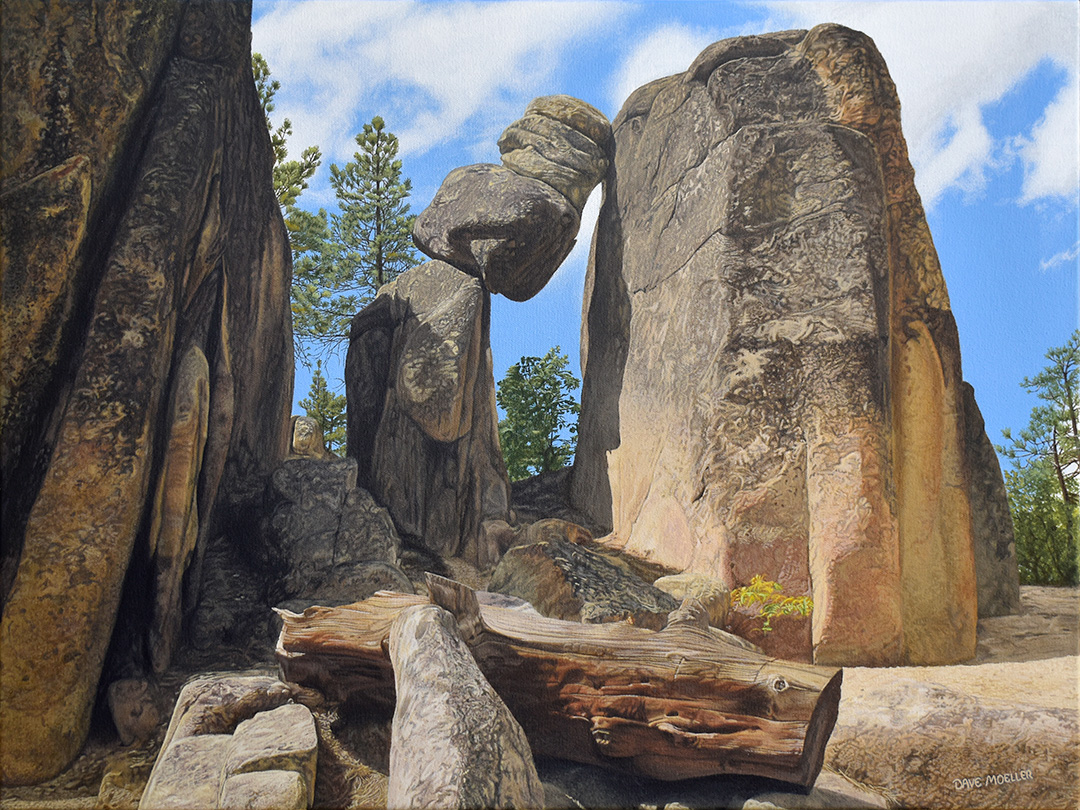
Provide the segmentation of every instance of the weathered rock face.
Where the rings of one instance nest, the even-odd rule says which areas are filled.
[[[0,635],[3,715],[0,774],[5,783],[36,782],[61,770],[83,743],[133,550],[143,563],[128,585],[138,624],[153,614],[153,626],[138,630],[152,641],[155,668],[167,663],[181,615],[195,603],[201,550],[214,519],[243,512],[237,493],[261,494],[264,474],[286,454],[292,370],[288,243],[270,180],[272,153],[250,71],[250,8],[244,4],[160,2],[135,9],[89,4],[60,6],[34,2],[4,5],[3,104],[3,389],[0,424],[3,441],[3,617]]]
[[[381,289],[375,300],[357,315],[352,324],[345,376],[348,401],[347,454],[359,463],[359,482],[387,509],[404,538],[445,557],[460,556],[482,568],[495,563],[499,549],[480,544],[482,522],[508,519],[509,485],[499,445],[489,333],[490,300],[479,281],[442,262],[432,261],[406,272]]]
[[[525,116],[509,126],[499,139],[503,165],[480,164],[456,169],[447,176],[431,204],[418,216],[414,228],[414,241],[424,253],[481,279],[486,290],[520,302],[538,294],[573,248],[584,204],[609,167],[605,150],[610,137],[610,126],[605,117],[592,106],[570,96],[549,96],[536,99],[527,106]]]
[[[318,597],[356,601],[370,595],[349,584],[363,579],[370,563],[397,566],[401,542],[387,511],[376,504],[369,493],[357,486],[357,464],[355,459],[326,460],[300,458],[287,460],[272,474],[268,499],[273,506],[265,533],[268,568],[280,573],[275,579],[281,598]],[[400,579],[407,585],[408,579],[400,572]]]
[[[975,646],[976,585],[958,341],[945,286],[907,159],[894,87],[874,44],[866,36],[832,24],[815,29],[722,41],[705,50],[686,73],[651,83],[632,94],[614,123],[614,153],[587,281],[582,344],[584,384],[572,494],[575,506],[613,529],[612,541],[678,569],[714,575],[732,589],[759,574],[781,582],[787,595],[812,594],[815,605],[810,645],[818,662],[844,664],[943,663],[971,658]]]
[[[1013,526],[998,457],[985,431],[985,424],[976,402],[973,387],[965,382],[962,386],[965,447],[969,473],[968,483],[972,522],[978,595],[978,614],[981,618],[1017,614],[1020,610],[1020,591]]]
[[[668,615],[679,606],[672,596],[648,584],[616,560],[565,540],[552,539],[514,547],[506,553],[493,573],[488,587],[490,591],[523,599],[533,605],[541,615],[564,620],[591,623],[628,620],[637,626],[660,631],[667,623]]]

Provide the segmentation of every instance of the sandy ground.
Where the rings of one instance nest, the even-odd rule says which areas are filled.
[[[901,677],[934,684],[966,693],[983,701],[1079,710],[1078,690],[1080,683],[1080,634],[1080,589],[1025,586],[1021,588],[1021,614],[987,619],[979,621],[977,655],[971,663],[946,667],[845,668],[843,691],[847,696]]]

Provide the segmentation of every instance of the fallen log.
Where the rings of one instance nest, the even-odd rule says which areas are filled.
[[[723,774],[757,775],[811,787],[821,770],[826,743],[837,718],[842,673],[839,669],[776,660],[736,645],[709,630],[706,610],[695,600],[686,600],[660,632],[621,623],[590,625],[550,619],[518,610],[480,604],[474,592],[458,583],[429,575],[430,600],[451,612],[480,669],[524,729],[535,754],[636,772],[652,778],[671,780]],[[337,608],[312,607],[300,614],[279,610],[283,624],[276,651],[285,680],[320,689],[335,699],[393,700],[393,672],[387,651],[390,628],[397,614],[412,605],[429,603],[423,596],[381,592],[365,601]]]
[[[481,673],[449,612],[431,604],[404,609],[393,622],[389,639],[389,652],[395,674],[397,701],[393,720],[387,805],[392,808],[428,810],[447,808],[543,808],[544,794],[527,738],[512,714]]]

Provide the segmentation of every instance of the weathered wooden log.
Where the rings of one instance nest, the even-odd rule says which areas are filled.
[[[389,639],[389,654],[394,669],[397,699],[392,729],[388,807],[422,810],[452,808],[538,808],[544,806],[544,793],[524,731],[480,671],[451,614],[434,604],[405,608],[392,623]]]
[[[428,575],[432,601],[451,611],[481,671],[505,702],[524,729],[535,754],[633,771],[654,778],[670,780],[721,774],[758,775],[810,787],[816,780],[837,714],[842,676],[840,669],[780,661],[732,644],[707,628],[707,616],[700,604],[690,600],[672,614],[666,629],[656,632],[622,623],[587,625],[551,619],[521,611],[479,604],[475,593],[460,584]],[[421,596],[381,592],[366,601],[337,608],[311,607],[301,615],[281,611],[283,626],[276,651],[285,679],[319,689],[338,699],[393,700],[393,675],[386,644],[394,617],[409,606],[428,602]]]

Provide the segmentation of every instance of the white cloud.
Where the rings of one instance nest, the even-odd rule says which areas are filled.
[[[1080,242],[1077,242],[1069,249],[1040,262],[1040,269],[1045,272],[1063,264],[1071,263],[1075,266],[1077,260],[1080,255]]]
[[[1080,148],[1080,83],[1075,72],[1071,81],[1064,86],[1033,129],[1030,137],[1022,140],[1019,151],[1026,168],[1021,200],[1026,203],[1045,197],[1067,197],[1075,201],[1080,183],[1080,166],[1077,161]],[[1076,258],[1075,247],[1072,258]]]
[[[328,159],[347,158],[356,150],[352,138],[358,117],[379,112],[398,136],[403,154],[420,154],[439,143],[466,135],[476,142],[491,137],[492,123],[472,119],[488,106],[502,111],[501,125],[517,116],[535,88],[557,65],[560,52],[578,37],[597,33],[623,10],[616,2],[504,3],[466,2],[334,2],[311,0],[304,2],[282,2],[258,18],[253,27],[253,49],[265,55],[274,75],[284,79],[276,113],[292,119],[295,145],[319,143]]]
[[[916,182],[928,206],[952,185],[967,189],[979,186],[984,170],[992,164],[994,151],[980,111],[1016,86],[1045,59],[1068,72],[1075,112],[1079,7],[1073,2],[779,2],[766,4],[772,11],[784,13],[802,28],[825,22],[836,22],[871,35],[887,63],[901,100],[904,131],[917,174]],[[1048,108],[1045,123],[1030,135],[1030,145],[1023,154],[1027,176],[1024,196],[1030,200],[1048,193],[1059,193],[1063,184],[1070,182],[1075,195],[1077,159],[1074,111],[1072,140],[1054,140],[1067,131],[1070,100],[1063,89],[1059,108]]]
[[[583,209],[575,246],[557,270],[548,285],[554,290],[570,285],[579,290],[583,289],[591,243],[602,202],[602,183],[592,191]]]

